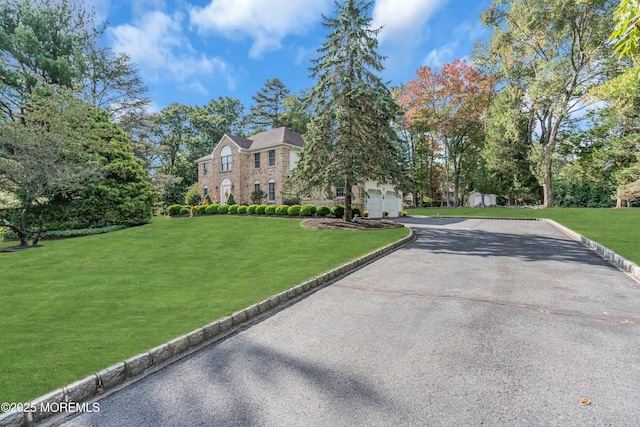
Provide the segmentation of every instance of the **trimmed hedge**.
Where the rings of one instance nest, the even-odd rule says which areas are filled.
[[[344,216],[344,207],[341,205],[333,205],[335,206],[331,207],[330,211],[333,216],[340,218]]]
[[[206,212],[207,205],[200,205],[202,206],[198,206],[198,213],[201,214],[205,214]]]
[[[229,205],[225,204],[219,206],[218,211],[219,214],[224,214],[228,213],[229,209]]]
[[[287,215],[288,213],[287,214],[289,206],[290,205],[279,205],[281,206],[277,206],[275,212],[278,215]]]
[[[329,215],[330,213],[330,208],[326,206],[322,205],[316,208],[316,215],[318,216],[325,217]]]
[[[353,216],[357,215],[361,216],[361,212],[359,208],[356,206],[352,206],[352,214]]]
[[[256,208],[256,213],[259,214],[265,214],[265,211],[267,207],[267,205],[258,205]]]
[[[252,204],[247,207],[246,213],[249,214],[254,214],[256,213],[256,209],[258,205]]]
[[[170,205],[167,209],[167,213],[170,215],[178,215],[183,208],[184,207],[180,204],[173,204],[175,205]]]
[[[219,204],[213,204],[208,206],[205,212],[208,214],[217,214],[218,212]]]
[[[242,206],[238,206],[237,211],[238,214],[246,214],[247,212],[248,207],[244,205],[240,205]]]
[[[274,215],[276,212],[276,206],[274,205],[268,205],[270,206],[266,206],[265,210],[265,214],[270,215]]]
[[[179,212],[179,215],[189,215],[190,212],[190,208],[184,207],[183,206]]]
[[[298,216],[300,213],[301,206],[299,205],[293,205],[288,208],[287,213],[290,216]]]
[[[236,214],[239,206],[238,204],[232,204],[234,205],[230,205],[228,211],[231,214]]]
[[[300,212],[299,212],[301,216],[312,216],[316,213],[316,209],[315,205],[311,204],[308,204],[301,207]]]

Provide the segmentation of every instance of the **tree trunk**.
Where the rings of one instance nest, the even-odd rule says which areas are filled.
[[[20,238],[20,246],[28,246],[28,236],[26,232],[26,226],[25,228],[26,219],[27,207],[25,207],[22,211],[20,217],[20,223],[19,230],[16,230],[19,238]],[[28,201],[26,206],[30,206],[29,205]]]
[[[348,177],[345,181],[344,194],[345,192],[345,202],[343,220],[346,222],[350,222],[352,219],[352,188],[350,184],[350,180]]]
[[[39,224],[38,232],[32,242],[33,246],[37,245],[40,239],[43,229],[44,222],[43,215],[43,211],[42,207],[40,207]]]
[[[543,205],[545,208],[549,208],[553,207],[552,182],[552,170],[553,144],[549,143],[544,146],[544,152],[543,175]]]

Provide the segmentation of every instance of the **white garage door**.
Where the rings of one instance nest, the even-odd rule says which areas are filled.
[[[369,217],[375,218],[379,218],[383,216],[382,191],[372,189],[367,192],[369,197],[366,200],[366,205],[365,209],[369,211]]]
[[[384,210],[389,211],[389,217],[397,217],[399,208],[399,200],[395,192],[387,191],[385,195],[384,202]]]

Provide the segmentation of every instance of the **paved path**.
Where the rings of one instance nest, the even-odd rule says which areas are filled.
[[[636,426],[640,421],[640,284],[546,223],[502,220],[409,219],[419,236],[417,241],[359,270],[290,307],[238,333],[101,400],[99,413],[86,413],[66,421],[63,426],[414,426],[476,426],[480,425],[533,426]],[[588,407],[579,403],[584,396],[593,403]]]

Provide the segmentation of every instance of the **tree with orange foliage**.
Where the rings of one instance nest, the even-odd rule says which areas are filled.
[[[495,91],[495,81],[481,73],[464,60],[455,60],[451,63],[443,65],[439,71],[426,66],[419,67],[415,79],[404,85],[404,92],[398,99],[398,103],[405,108],[405,125],[418,127],[433,140],[439,141],[445,149],[446,193],[452,182],[454,191],[454,206],[460,206],[460,179],[466,156],[473,147],[478,147],[483,142],[483,127],[482,118],[489,107]]]

